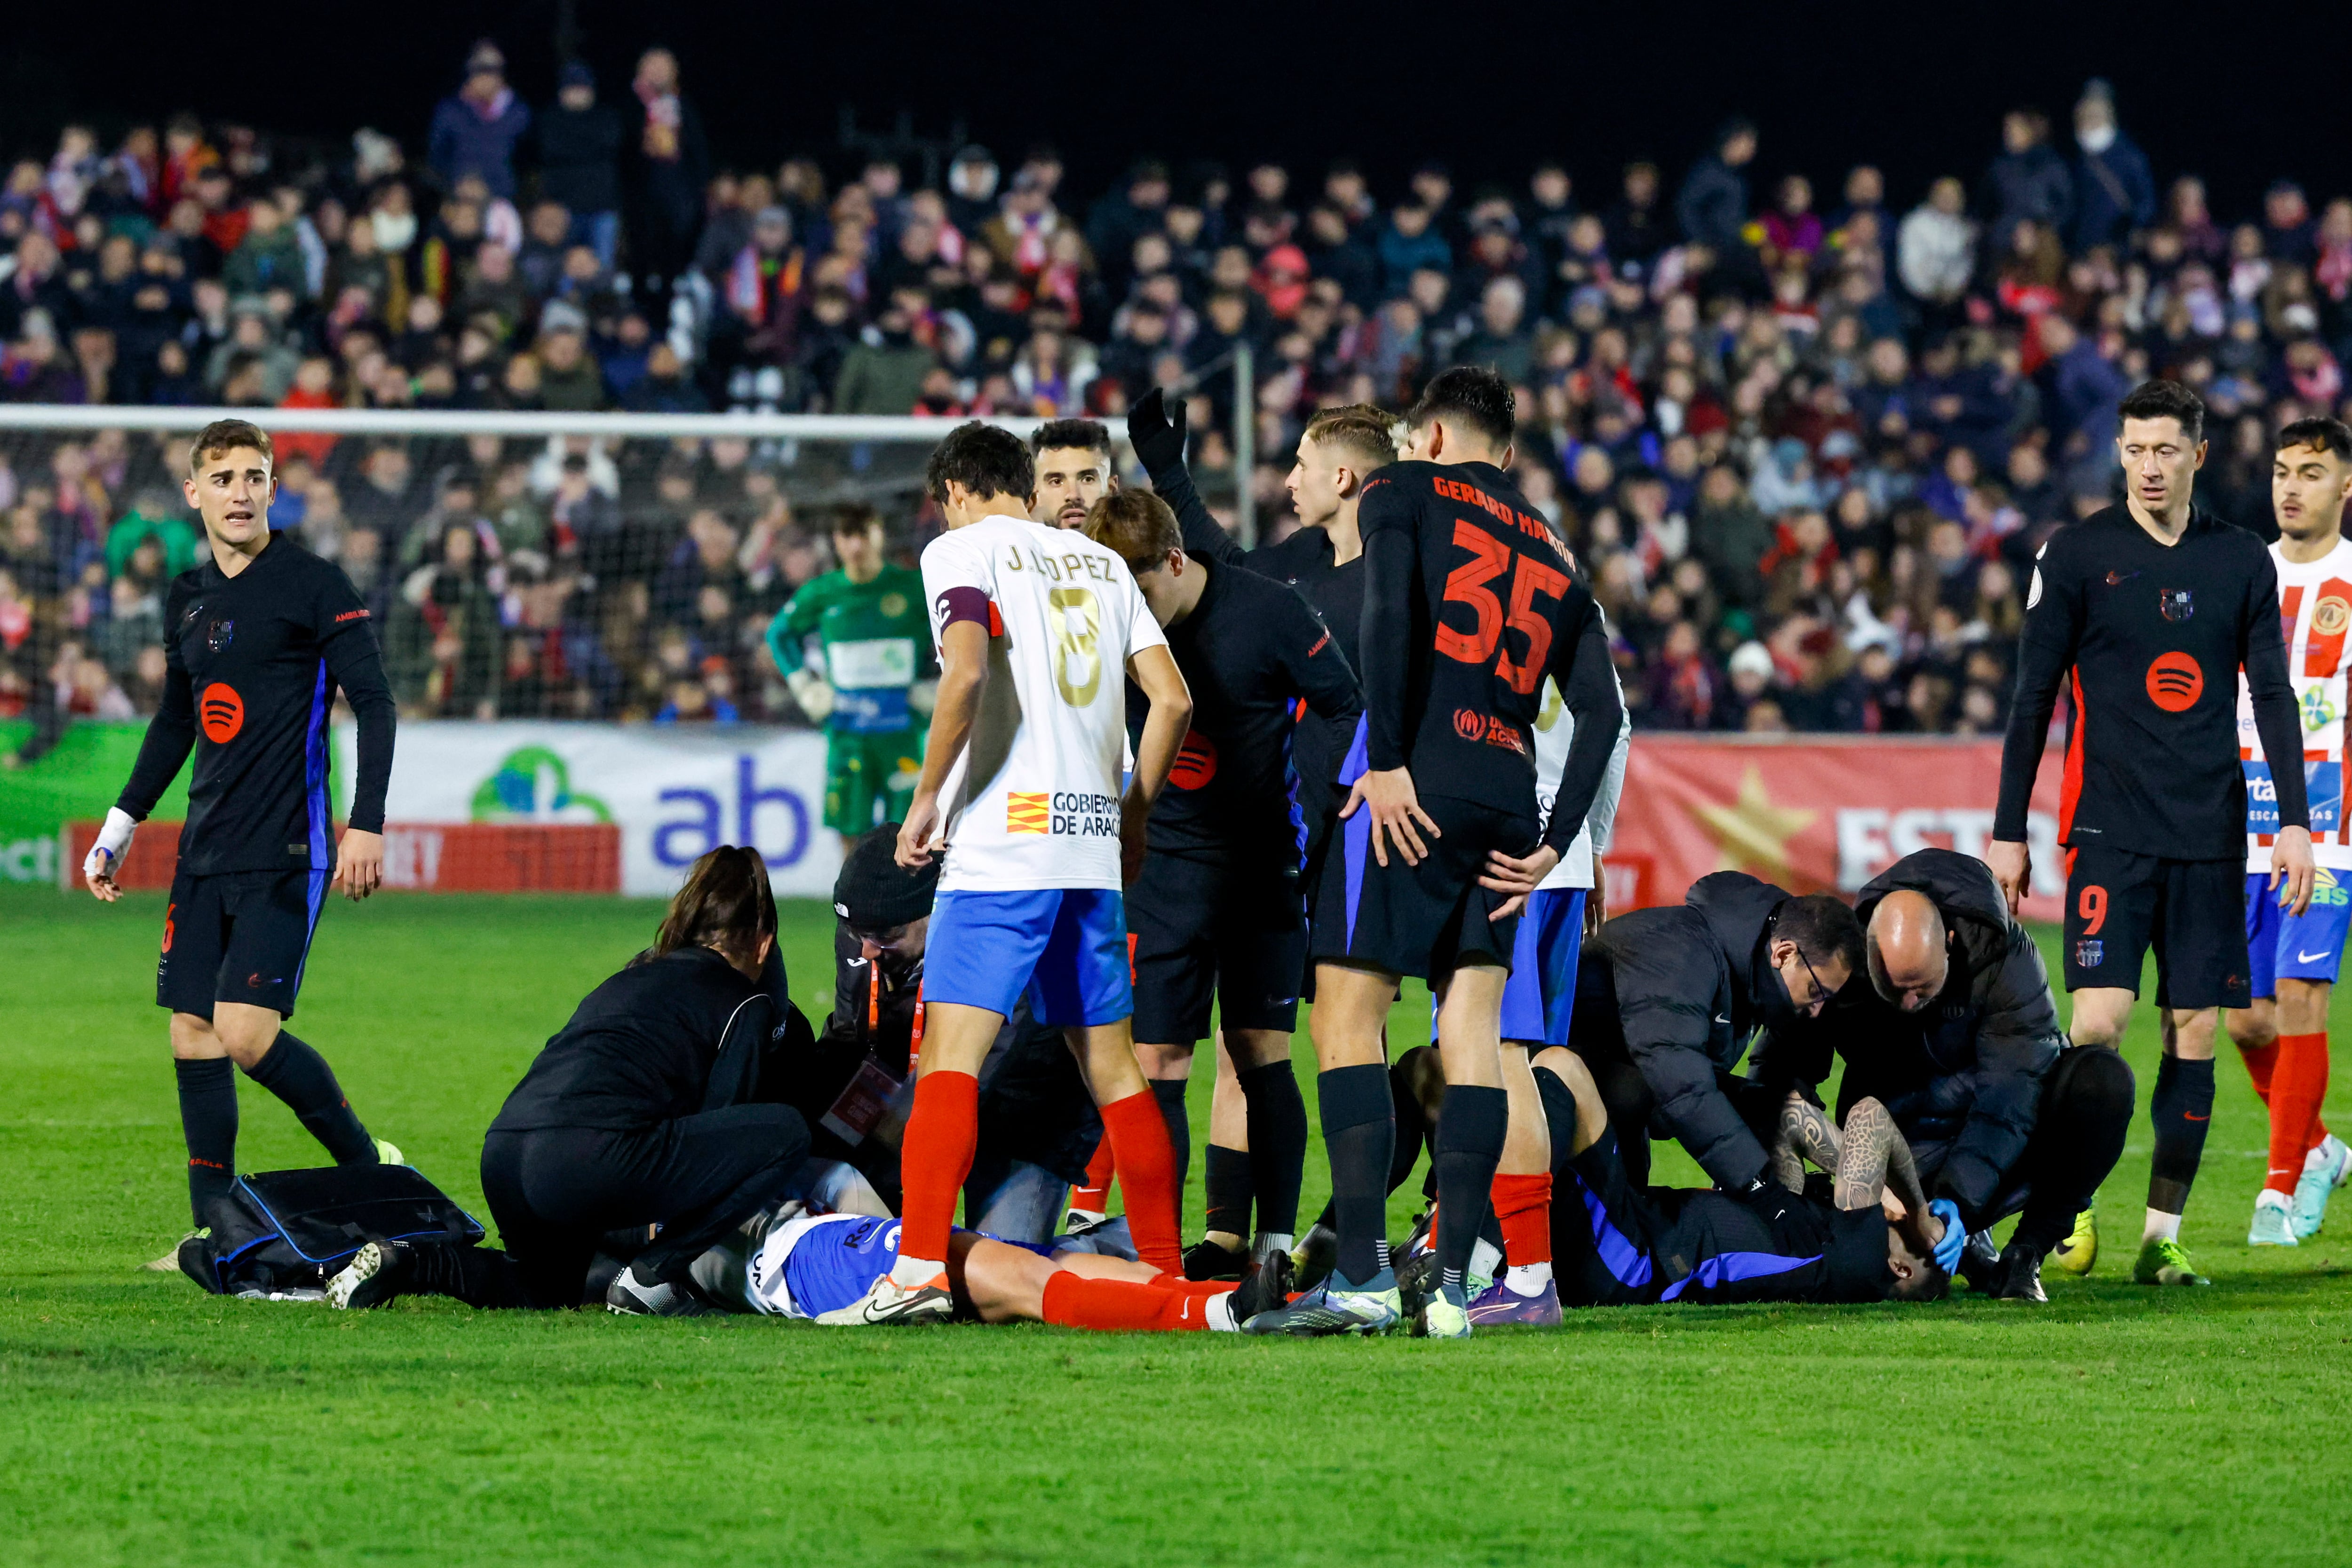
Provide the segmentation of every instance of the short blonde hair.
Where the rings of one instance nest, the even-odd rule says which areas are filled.
[[[274,469],[274,445],[268,433],[250,422],[236,419],[224,419],[208,423],[194,438],[189,449],[188,463],[191,475],[198,471],[207,460],[239,447],[258,450]]]
[[[1372,404],[1347,404],[1320,410],[1311,417],[1300,437],[1302,444],[1308,442],[1334,446],[1360,461],[1355,465],[1360,476],[1396,460],[1397,451],[1393,432],[1397,417]]]

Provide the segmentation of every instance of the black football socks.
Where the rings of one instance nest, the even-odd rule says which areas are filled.
[[[188,1157],[187,1167],[192,1214],[195,1227],[208,1226],[212,1203],[229,1195],[235,1177],[234,1153],[239,1122],[234,1066],[226,1057],[201,1059],[176,1059],[174,1063],[181,1115]]]
[[[373,1139],[348,1103],[327,1061],[300,1039],[281,1030],[247,1075],[285,1103],[338,1165],[376,1163],[378,1156]]]

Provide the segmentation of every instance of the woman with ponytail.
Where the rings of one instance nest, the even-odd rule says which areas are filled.
[[[490,1126],[482,1154],[482,1186],[506,1250],[414,1241],[371,1243],[329,1286],[336,1306],[375,1306],[404,1293],[451,1294],[478,1306],[564,1308],[582,1305],[593,1260],[605,1232],[659,1226],[657,1237],[614,1282],[604,1300],[614,1312],[678,1315],[709,1310],[692,1293],[687,1276],[695,1258],[756,1212],[779,1201],[808,1152],[808,1127],[790,1105],[752,1103],[761,1051],[787,1018],[781,964],[775,960],[776,910],[764,862],[754,848],[720,845],[698,860],[667,911],[653,945],[592,992],[539,1054]]]

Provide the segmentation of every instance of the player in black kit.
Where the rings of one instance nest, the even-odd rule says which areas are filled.
[[[1168,403],[1155,388],[1128,415],[1129,437],[1153,486],[1177,515],[1186,552],[1195,559],[1253,571],[1288,583],[1312,606],[1351,669],[1358,669],[1364,573],[1357,512],[1364,486],[1375,471],[1395,460],[1394,415],[1368,404],[1343,405],[1317,411],[1305,426],[1287,483],[1300,527],[1278,542],[1244,551],[1213,517],[1192,484],[1184,462],[1186,434],[1182,403]],[[1209,1234],[1187,1260],[1230,1273],[1240,1268],[1255,1190],[1254,1156],[1232,1108],[1246,1098],[1228,1059],[1221,1052],[1205,1176]],[[1299,714],[1291,738],[1297,806],[1304,832],[1301,877],[1311,918],[1325,855],[1345,792],[1335,782],[1355,730],[1355,718],[1331,722],[1310,710]],[[1260,1234],[1286,1231],[1295,1223],[1296,1212],[1258,1200]],[[1303,1000],[1313,998],[1311,959],[1298,991]],[[1221,1260],[1212,1243],[1230,1249]]]
[[[1579,831],[1601,782],[1622,717],[1600,613],[1566,547],[1507,479],[1516,418],[1509,385],[1489,370],[1455,367],[1436,376],[1408,417],[1407,460],[1381,470],[1365,485],[1360,512],[1367,575],[1360,644],[1366,720],[1341,775],[1351,789],[1338,842],[1326,861],[1311,938],[1318,972],[1313,1024],[1324,1132],[1331,1164],[1339,1257],[1333,1277],[1295,1303],[1253,1321],[1255,1333],[1381,1332],[1397,1323],[1402,1305],[1383,1240],[1386,1185],[1395,1130],[1381,1032],[1402,975],[1426,976],[1439,1000],[1439,1040],[1447,1082],[1437,1149],[1439,1290],[1427,1300],[1419,1327],[1434,1337],[1469,1333],[1463,1282],[1506,1134],[1498,1019],[1518,910]],[[1580,716],[1548,833],[1539,831],[1531,737],[1548,674]]]
[[[1299,878],[1302,825],[1295,808],[1291,745],[1294,707],[1303,702],[1323,725],[1351,725],[1362,708],[1355,677],[1329,632],[1294,590],[1262,575],[1192,558],[1181,547],[1177,519],[1159,495],[1139,491],[1105,496],[1088,513],[1087,534],[1126,559],[1195,698],[1191,727],[1148,824],[1149,858],[1127,894],[1136,992],[1136,1050],[1169,1121],[1181,1188],[1190,1139],[1182,1098],[1196,1043],[1209,1032],[1213,998],[1246,1104],[1253,1182],[1260,1211],[1260,1255],[1287,1253],[1295,1230],[1307,1123],[1288,1056],[1308,935]],[[1130,687],[1129,727],[1139,733],[1149,705]]]
[[[284,1101],[339,1164],[399,1163],[399,1151],[367,1134],[320,1054],[280,1027],[292,1015],[312,934],[331,883],[358,902],[382,882],[383,816],[396,716],[366,608],[341,569],[270,533],[267,514],[275,491],[273,447],[266,432],[240,420],[208,424],[193,443],[184,492],[203,520],[212,559],[174,580],[165,598],[167,682],[131,774],[83,868],[91,892],[104,902],[121,895],[113,875],[131,836],[194,750],[195,758],[157,970],[157,1003],[169,1010],[195,1226],[208,1226],[208,1206],[233,1185],[237,1109],[232,1063]],[[358,761],[347,831],[338,847],[329,813],[328,723],[339,689],[358,721]]]
[[[2030,585],[2017,690],[2003,755],[2000,799],[1987,858],[2013,913],[2028,879],[2027,810],[2057,693],[2067,683],[2074,702],[2060,803],[2059,841],[2068,855],[2063,955],[2074,1045],[2116,1046],[2128,1019],[2147,951],[2155,946],[2161,999],[2173,1025],[2152,1098],[2155,1140],[2146,1228],[2135,1276],[2144,1284],[2200,1284],[2177,1238],[2212,1112],[2214,1040],[2220,1008],[2250,1005],[2242,863],[2246,817],[2233,675],[2242,666],[2265,756],[2301,755],[2300,715],[2287,671],[2274,565],[2259,538],[2191,506],[2193,477],[2204,460],[2201,401],[2179,382],[2149,381],[2122,400],[2117,447],[2128,485],[2126,501],[2060,531],[2042,549]],[[2290,768],[2274,773],[2279,826],[2271,865],[2295,915],[2309,904],[2314,880],[2304,775]],[[2097,1244],[2087,1210],[2060,1253],[2084,1270]]]

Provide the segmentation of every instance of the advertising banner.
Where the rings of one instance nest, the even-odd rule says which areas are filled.
[[[401,824],[608,825],[617,831],[620,892],[665,897],[677,887],[687,866],[715,844],[746,842],[761,850],[781,896],[828,897],[840,859],[839,837],[822,824],[826,742],[822,733],[741,726],[695,728],[587,724],[405,722],[400,727],[387,805],[387,821]],[[338,806],[344,801],[354,761],[355,732],[343,725],[335,736]]]
[[[60,853],[60,828],[71,820],[102,821],[129,778],[146,728],[143,723],[117,724],[83,722],[68,727],[55,747],[33,762],[0,770],[0,883],[58,883],[64,870]],[[186,804],[184,773],[166,792],[152,815],[159,821],[184,818]],[[0,720],[0,756],[12,752],[31,734],[29,723]]]
[[[1792,740],[1643,734],[1634,739],[1607,867],[1612,911],[1680,901],[1691,882],[1717,870],[1738,869],[1800,892],[1832,891],[1850,896],[1895,860],[1929,843],[1980,856],[1991,832],[2002,743],[1993,739],[1807,737]],[[2030,918],[2058,920],[2063,894],[2063,863],[2055,840],[2059,768],[2053,757],[2041,770],[2029,825],[2032,875],[2023,912]]]

